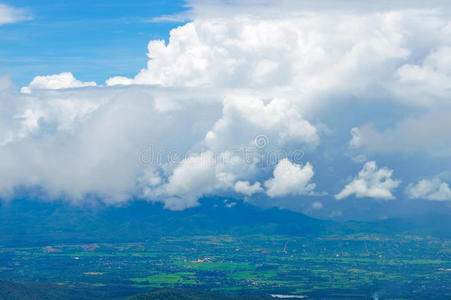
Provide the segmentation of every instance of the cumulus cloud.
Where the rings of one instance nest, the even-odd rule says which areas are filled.
[[[74,88],[92,86],[96,86],[96,82],[82,82],[78,80],[74,77],[72,73],[68,72],[64,72],[62,73],[53,75],[45,76],[36,76],[27,87],[22,87],[21,92],[24,93],[31,93],[33,89],[52,89],[56,90],[57,89]]]
[[[359,198],[365,197],[379,199],[394,199],[392,192],[398,187],[401,181],[392,179],[393,170],[386,168],[377,168],[375,161],[370,161],[365,164],[357,176],[350,183],[345,186],[341,192],[335,195],[335,198],[339,200],[354,195]]]
[[[185,154],[197,142],[202,140],[208,130],[219,116],[209,103],[204,105],[198,100],[192,99],[195,95],[188,96],[185,102],[176,100],[178,94],[144,88],[140,89],[118,89],[90,88],[86,89],[35,92],[30,95],[12,95],[10,105],[2,105],[3,110],[9,106],[9,111],[3,111],[1,122],[2,133],[7,133],[0,148],[0,157],[2,165],[0,189],[3,197],[19,186],[27,187],[42,186],[53,197],[63,196],[75,200],[82,200],[88,194],[99,194],[107,204],[125,201],[133,195],[140,195],[142,190],[164,184],[164,180],[156,176],[168,178],[180,160],[172,161],[172,153]],[[153,154],[162,156],[148,159],[142,155],[150,146],[154,146]],[[209,116],[202,115],[209,110]],[[166,100],[161,104],[161,98]]]
[[[115,76],[117,77],[113,77],[107,80],[106,81],[106,85],[109,86],[125,85],[129,85],[133,84],[133,80],[132,79],[121,76]]]
[[[311,194],[315,188],[315,184],[310,182],[314,174],[313,168],[310,163],[307,162],[304,166],[291,162],[287,159],[281,159],[273,170],[273,177],[265,182],[266,192],[270,197],[280,197],[288,195],[304,195]]]
[[[313,163],[318,150],[330,162],[337,158],[334,149],[342,149],[348,140],[339,141],[333,130],[326,137],[320,127],[332,118],[350,120],[346,132],[352,129],[351,148],[377,152],[420,150],[428,155],[449,153],[449,49],[451,34],[449,18],[440,10],[414,5],[416,9],[403,9],[386,2],[387,10],[370,9],[359,0],[355,10],[329,2],[333,9],[323,9],[304,1],[273,1],[260,5],[254,1],[244,3],[232,0],[223,10],[210,10],[210,3],[195,2],[191,14],[193,21],[172,30],[168,42],[155,40],[148,43],[148,64],[132,78],[120,76],[108,79],[105,86],[78,80],[70,73],[36,77],[18,94],[6,88],[0,91],[2,103],[0,107],[0,195],[11,193],[18,187],[41,187],[52,196],[81,200],[91,194],[100,195],[106,203],[120,203],[134,196],[161,202],[169,209],[181,209],[197,205],[200,196],[232,191],[250,196],[265,191],[269,198],[312,194],[315,186],[311,181],[314,174],[311,163],[302,164],[289,156],[311,155]],[[369,162],[352,182],[336,195],[337,200],[350,196],[392,199],[399,181],[392,179],[392,171]],[[377,103],[382,97],[406,111],[416,110],[412,118],[404,113],[393,123],[380,122],[383,116],[374,116],[375,126],[353,123],[351,116],[358,115],[362,106]],[[316,181],[322,179],[315,161]],[[271,175],[265,167],[277,163]],[[245,15],[238,12],[242,4],[247,7]],[[338,110],[345,101],[347,110]],[[276,161],[268,159],[275,154]],[[208,15],[212,11],[219,15]]]
[[[6,24],[10,24],[24,21],[31,20],[32,18],[27,11],[23,9],[17,8],[4,4],[0,4],[0,26]]]
[[[299,111],[293,103],[285,99],[271,99],[265,103],[263,99],[248,94],[246,95],[235,95],[226,97],[223,103],[223,115],[206,135],[205,142],[212,149],[223,149],[234,145],[238,147],[242,145],[252,146],[257,136],[261,135],[261,145],[256,145],[262,148],[283,149],[283,147],[290,144],[315,146],[319,141],[319,136],[317,130],[314,126],[304,119]]]
[[[411,184],[407,187],[406,192],[409,198],[414,199],[425,199],[435,201],[451,201],[451,190],[448,183],[444,182],[440,177],[435,177],[431,179],[423,179],[419,181],[419,182],[415,184]]]
[[[136,84],[159,84],[165,86],[206,86],[244,88],[288,87],[302,93],[307,98],[329,90],[361,90],[372,84],[376,78],[384,78],[388,72],[394,72],[390,62],[401,61],[408,57],[410,51],[403,46],[401,33],[403,22],[414,17],[414,13],[388,13],[384,15],[377,14],[361,16],[354,14],[350,15],[311,13],[300,16],[275,17],[266,19],[255,16],[238,16],[227,18],[198,19],[171,31],[168,45],[163,41],[151,41],[148,46],[149,64],[129,82]],[[108,80],[109,85],[115,82],[127,82],[123,77]],[[378,27],[380,33],[373,32],[374,25]]]
[[[107,85],[128,84],[157,84],[165,86],[178,86],[252,89],[256,93],[273,98],[285,98],[302,107],[303,113],[316,109],[328,99],[335,101],[343,95],[361,98],[375,98],[378,93],[404,105],[430,107],[438,105],[450,107],[449,68],[449,42],[451,38],[451,24],[444,12],[445,3],[440,1],[434,3],[404,2],[395,4],[387,2],[369,5],[353,1],[353,5],[323,1],[313,4],[303,1],[283,1],[279,3],[268,1],[263,5],[253,2],[209,3],[194,1],[193,21],[171,31],[168,43],[162,40],[151,41],[148,46],[148,65],[133,78],[114,77],[107,80]],[[245,7],[246,15],[239,14],[239,7]]]
[[[238,193],[240,193],[244,194],[248,196],[251,196],[256,193],[263,192],[263,188],[261,186],[260,182],[255,182],[255,183],[251,185],[249,182],[250,181],[237,181],[234,186],[234,190]]]
[[[431,51],[423,60],[420,64],[405,64],[398,69],[395,75],[398,81],[393,88],[394,92],[400,94],[400,99],[415,99],[415,101],[424,106],[431,106],[436,102],[443,105],[444,104],[449,105],[449,99],[451,95],[451,47],[447,46],[442,46]],[[451,27],[449,24],[443,29],[449,37],[451,34]]]
[[[177,209],[182,209],[186,207],[195,206],[198,197],[205,193],[210,192],[213,188],[216,181],[216,173],[215,171],[216,163],[211,152],[207,152],[196,156],[190,157],[182,161],[174,170],[172,174],[169,178],[167,184],[162,187],[164,193],[178,198],[176,199],[169,198],[165,203],[168,208]],[[184,203],[184,201],[188,201],[188,203]]]
[[[259,184],[255,184],[251,187],[248,182],[238,181],[234,184],[236,179],[246,175],[248,169],[253,167],[245,163],[242,158],[229,152],[215,153],[208,151],[199,154],[192,155],[184,159],[179,163],[175,167],[165,184],[152,190],[148,188],[146,192],[148,196],[153,196],[157,200],[161,200],[165,203],[165,207],[174,210],[178,210],[198,205],[197,198],[208,194],[215,190],[237,189],[246,194],[259,192]]]

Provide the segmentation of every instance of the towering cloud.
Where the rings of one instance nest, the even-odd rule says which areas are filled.
[[[305,101],[325,91],[356,91],[364,89],[396,71],[396,65],[408,58],[410,52],[403,38],[402,31],[408,23],[413,21],[428,22],[421,17],[421,13],[408,11],[380,14],[348,14],[312,12],[301,15],[289,14],[282,18],[278,16],[265,18],[250,15],[246,16],[242,15],[220,18],[200,18],[183,26],[172,30],[168,44],[163,41],[150,41],[148,48],[149,63],[133,80],[121,77],[108,80],[107,84],[159,84],[165,86],[208,86],[232,88],[251,88],[261,92],[271,87],[287,87],[301,94],[294,98],[298,101]],[[279,89],[276,94],[284,95]]]
[[[169,209],[182,209],[198,205],[198,198],[207,194],[236,193],[274,202],[295,195],[313,196],[320,192],[330,192],[322,178],[337,181],[350,175],[344,165],[354,163],[344,151],[357,151],[360,158],[384,154],[396,164],[399,153],[420,154],[423,160],[440,157],[449,163],[449,116],[451,112],[449,89],[451,25],[446,11],[421,5],[380,5],[389,9],[379,9],[354,2],[356,9],[326,1],[321,9],[303,1],[269,1],[263,5],[250,1],[221,5],[195,1],[192,13],[193,20],[171,31],[169,41],[149,41],[147,65],[132,78],[120,76],[108,79],[105,86],[77,80],[71,72],[37,77],[19,93],[11,92],[9,81],[0,78],[0,190],[2,196],[13,195],[16,188],[39,188],[52,197],[82,201],[95,194],[108,203],[122,203],[133,196],[161,202]],[[401,180],[393,179],[392,169],[377,167],[375,161],[369,161],[360,172],[335,198],[342,199],[352,195],[377,199],[394,199]],[[327,200],[315,201],[313,209],[327,210]],[[429,197],[434,191],[423,194],[411,186],[413,198]],[[421,168],[412,164],[410,171],[421,173]],[[246,5],[246,14],[239,13],[237,8]],[[349,133],[352,129],[352,139],[349,144]],[[397,174],[402,178],[402,169]]]

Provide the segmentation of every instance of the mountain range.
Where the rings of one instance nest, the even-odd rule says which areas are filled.
[[[37,246],[71,243],[128,242],[144,241],[163,236],[215,235],[220,234],[243,235],[266,233],[299,236],[341,235],[350,233],[418,234],[449,237],[450,233],[448,229],[451,224],[451,218],[445,214],[424,215],[402,219],[388,219],[374,222],[348,221],[342,222],[316,219],[300,213],[278,208],[261,208],[238,199],[215,197],[206,197],[200,200],[200,206],[180,211],[165,210],[161,204],[137,200],[120,207],[107,206],[100,204],[80,206],[74,206],[62,201],[46,202],[25,198],[17,199],[7,202],[3,202],[0,208],[0,244],[6,246],[20,246],[24,245]]]

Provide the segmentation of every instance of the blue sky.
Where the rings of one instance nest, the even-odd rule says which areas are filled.
[[[180,24],[169,22],[149,22],[155,17],[181,12],[186,9],[182,0],[162,0],[142,1],[106,0],[93,1],[85,0],[76,1],[20,0],[2,1],[3,4],[25,9],[33,19],[28,21],[0,26],[0,74],[9,73],[18,85],[25,85],[31,81],[34,76],[42,74],[54,74],[68,71],[72,72],[81,80],[102,82],[113,75],[121,75],[130,76],[145,66],[147,60],[146,53],[147,42],[152,39],[167,39],[170,30]]]

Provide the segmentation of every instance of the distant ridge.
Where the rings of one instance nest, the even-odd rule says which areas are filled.
[[[43,202],[27,199],[16,199],[0,206],[0,245],[49,245],[57,243],[131,242],[141,241],[163,236],[210,235],[222,234],[243,235],[266,233],[273,234],[307,236],[314,236],[363,232],[368,233],[386,233],[391,234],[400,233],[425,234],[441,236],[449,236],[450,217],[443,215],[429,215],[407,220],[397,219],[390,219],[378,222],[339,222],[315,219],[300,213],[276,208],[263,209],[237,199],[217,197],[207,197],[200,200],[200,206],[180,211],[171,211],[163,209],[162,204],[136,200],[123,207],[118,207],[101,205],[85,207],[75,207],[63,202]]]

